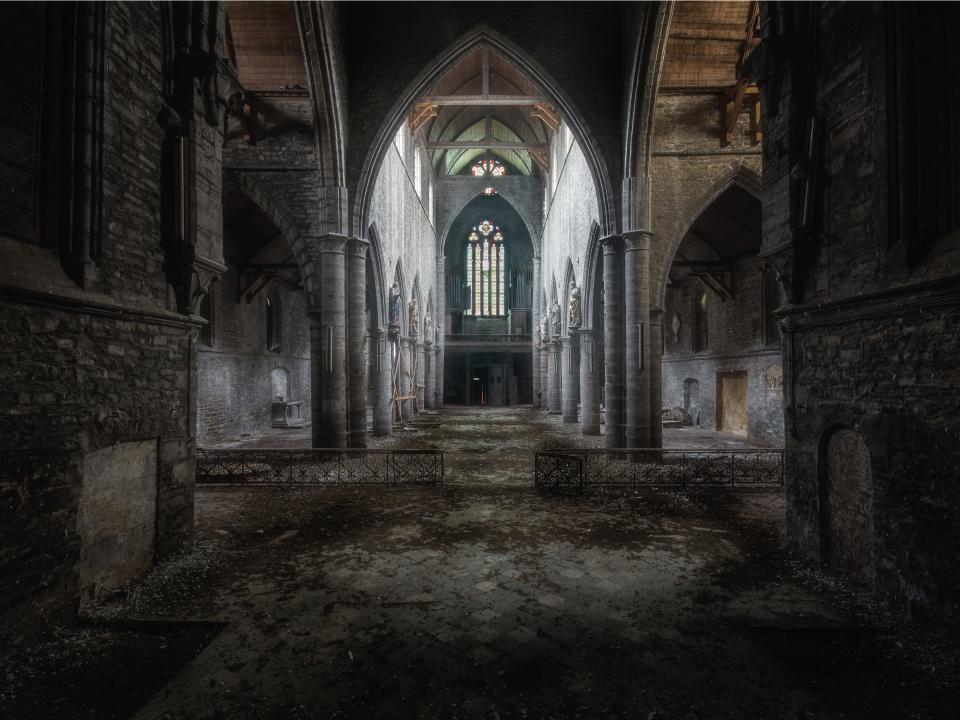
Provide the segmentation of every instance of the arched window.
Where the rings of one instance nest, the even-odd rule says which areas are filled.
[[[506,175],[506,168],[500,161],[491,159],[483,159],[471,166],[471,174],[476,177],[488,176],[499,177]]]
[[[266,299],[265,306],[266,340],[266,346],[267,350],[275,352],[280,352],[282,348],[282,318],[281,301],[277,294],[273,293]]]
[[[705,351],[708,347],[708,316],[707,293],[704,289],[697,299],[694,311],[694,352]]]
[[[501,316],[506,314],[505,301],[505,259],[504,236],[500,228],[485,218],[469,232],[466,247],[466,272],[469,289],[469,306],[466,311],[466,315],[481,316]]]

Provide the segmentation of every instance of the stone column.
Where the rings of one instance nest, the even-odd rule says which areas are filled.
[[[441,374],[442,369],[443,355],[441,347],[435,345],[433,358],[434,376],[434,383],[433,387],[434,399],[434,408],[441,409],[442,396],[443,392],[442,381],[439,379]]]
[[[374,435],[380,437],[391,434],[393,426],[392,413],[392,382],[391,378],[392,362],[392,342],[385,330],[380,329],[377,336],[371,339],[373,346],[371,353],[374,366],[370,369],[374,374],[374,400],[373,429]]]
[[[581,432],[586,435],[600,435],[600,412],[599,373],[597,369],[597,359],[594,343],[594,330],[585,328],[580,330],[580,379]]]
[[[416,342],[415,347],[415,351],[417,354],[417,364],[416,377],[413,379],[416,385],[417,407],[417,412],[423,412],[425,409],[425,400],[426,358],[425,344],[422,342]]]
[[[533,255],[533,285],[531,315],[532,341],[532,371],[533,393],[532,400],[534,408],[541,407],[541,398],[544,389],[541,380],[541,349],[537,341],[539,332],[540,313],[541,279],[541,259],[539,255]]]
[[[368,353],[366,323],[367,318],[366,303],[366,255],[369,243],[365,240],[351,237],[347,243],[346,269],[347,275],[347,320],[349,392],[349,447],[366,448],[367,424]]]
[[[310,309],[312,432],[312,446],[321,448],[346,447],[347,442],[346,310],[345,255],[346,237],[329,234],[315,239],[319,265],[319,281],[318,306]]]
[[[562,409],[563,423],[576,423],[578,419],[579,390],[580,386],[580,367],[579,338],[576,330],[571,330],[569,337],[562,340],[563,375],[562,388]]]
[[[543,342],[538,350],[540,360],[539,365],[541,400],[540,408],[545,411],[549,411],[549,369],[550,365],[549,342]]]
[[[622,297],[623,285],[623,240],[618,234],[603,239],[604,265],[604,347],[605,381],[604,395],[605,405],[605,446],[611,448],[624,448],[624,381]]]
[[[558,415],[562,414],[561,381],[561,344],[558,338],[548,343],[549,359],[549,388],[548,409],[550,414],[554,414]]]
[[[434,386],[435,398],[433,407],[440,409],[443,405],[444,368],[445,356],[445,336],[447,312],[445,303],[446,296],[445,258],[439,251],[437,255],[436,314],[434,320],[434,326],[438,330],[435,334],[435,346],[436,360],[434,375],[435,379]]]
[[[399,388],[400,392],[403,397],[410,397],[413,393],[413,384],[416,378],[411,378],[411,372],[414,361],[414,354],[416,350],[416,342],[411,338],[407,337],[403,337],[400,341],[403,354],[403,362],[400,366],[399,371]],[[409,399],[401,401],[401,412],[403,421],[408,422],[413,418],[413,402]]]
[[[424,409],[433,409],[435,406],[435,387],[436,381],[435,354],[432,341],[428,338],[424,344],[425,376],[424,405]]]
[[[644,231],[632,231],[624,234],[624,264],[625,390],[625,446],[629,448],[649,447],[651,442],[650,351],[651,342],[649,288],[649,252],[651,233]]]
[[[650,418],[651,422],[650,447],[659,448],[663,446],[662,406],[662,366],[664,322],[664,309],[651,306],[650,311],[651,340],[650,347]]]

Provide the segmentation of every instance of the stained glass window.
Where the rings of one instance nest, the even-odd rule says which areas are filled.
[[[466,253],[466,270],[469,304],[465,314],[473,316],[501,316],[506,314],[505,299],[505,264],[504,235],[501,229],[489,220],[484,219],[467,234]]]
[[[471,175],[478,177],[486,176],[499,177],[506,175],[506,167],[500,161],[491,159],[483,159],[471,166]]]
[[[495,188],[491,187],[488,187],[483,190],[482,194],[486,196],[491,196],[497,194],[497,192]]]

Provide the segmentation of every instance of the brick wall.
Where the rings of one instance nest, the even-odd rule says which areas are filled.
[[[197,443],[202,446],[218,442],[237,440],[243,435],[261,433],[271,428],[271,370],[282,367],[289,373],[289,399],[302,401],[301,416],[307,420],[310,416],[310,358],[306,300],[303,292],[276,286],[273,291],[282,304],[282,343],[280,352],[267,351],[266,346],[266,291],[259,294],[249,304],[237,300],[237,269],[232,267],[213,288],[212,346],[197,345]]]
[[[419,277],[421,323],[425,316],[425,306],[432,293],[435,298],[437,242],[436,230],[428,214],[428,200],[426,194],[421,198],[414,189],[412,167],[408,170],[395,145],[391,144],[381,164],[370,205],[369,222],[376,227],[380,258],[385,287],[381,289],[380,303],[387,306],[389,289],[393,282],[398,260],[402,264],[404,283],[404,304],[410,299],[415,280]],[[407,137],[406,147],[413,148],[412,138]],[[424,167],[424,176],[430,168]],[[407,127],[403,131],[409,134]]]
[[[754,191],[759,192],[759,175],[761,167],[760,148],[751,145],[747,134],[748,118],[744,114],[739,119],[733,143],[721,149],[719,114],[720,96],[716,94],[661,94],[657,100],[652,140],[650,226],[653,234],[650,259],[651,302],[655,305],[663,301],[666,276],[685,231],[703,209],[723,188],[727,182],[738,176],[757,186]]]
[[[561,165],[554,170],[559,173],[556,186],[550,196],[545,218],[541,250],[541,266],[542,290],[549,306],[554,284],[563,312],[565,325],[565,305],[566,289],[564,285],[568,261],[572,264],[575,278],[580,288],[584,287],[588,248],[594,223],[599,222],[595,184],[585,157],[578,144],[574,140],[565,156],[561,154]]]
[[[667,288],[664,320],[663,407],[685,406],[684,383],[688,380],[697,380],[699,393],[694,420],[702,427],[717,429],[717,373],[747,372],[748,436],[754,442],[780,445],[783,439],[782,353],[779,336],[766,343],[763,330],[762,273],[758,256],[736,263],[733,275],[734,297],[723,300],[698,279],[690,278],[680,288]],[[707,294],[708,348],[698,352],[694,350],[694,310],[705,289]],[[675,336],[673,329],[675,315],[679,320],[679,329]]]
[[[956,294],[960,237],[939,237],[912,267],[886,246],[889,233],[887,154],[888,72],[885,51],[885,7],[878,3],[820,7],[818,33],[820,52],[814,84],[815,108],[801,108],[791,103],[789,74],[785,76],[779,111],[765,127],[764,244],[776,263],[793,263],[790,223],[790,153],[801,149],[792,146],[788,131],[792,112],[816,113],[824,119],[823,239],[814,241],[818,251],[805,281],[797,292],[798,304],[785,308],[785,369],[788,532],[792,549],[811,560],[826,560],[820,538],[843,535],[844,528],[830,527],[831,518],[823,513],[822,498],[829,477],[828,444],[836,431],[853,431],[863,436],[872,469],[873,568],[845,568],[857,577],[873,577],[876,594],[891,605],[915,616],[958,620],[960,581],[954,552],[960,545],[956,521],[960,500],[955,468],[960,460],[957,413],[960,402],[960,379],[956,367],[960,299]]]
[[[169,552],[191,536],[193,527],[193,408],[190,399],[195,360],[194,341],[196,327],[184,316],[172,311],[174,297],[168,288],[161,234],[161,129],[156,120],[161,104],[161,26],[159,5],[147,3],[105,5],[103,132],[103,237],[94,238],[100,249],[83,290],[66,277],[57,257],[36,247],[0,238],[4,260],[0,275],[0,333],[11,350],[0,362],[0,456],[0,574],[5,589],[0,604],[0,638],[16,640],[49,630],[54,623],[72,618],[81,595],[95,596],[103,579],[87,565],[82,583],[76,571],[82,556],[109,570],[109,585],[135,580],[143,564],[117,575],[112,553],[134,545],[146,549],[147,558]],[[147,488],[155,495],[156,511],[152,520],[130,528],[80,525],[77,519],[90,498],[101,503],[110,492],[119,501]],[[157,459],[125,487],[122,473],[110,475],[132,456]],[[216,163],[217,131],[202,141]],[[207,251],[216,257],[216,234],[206,235]]]

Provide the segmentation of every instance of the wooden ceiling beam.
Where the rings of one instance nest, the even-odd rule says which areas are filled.
[[[542,121],[551,131],[555,133],[559,131],[561,119],[559,115],[549,105],[545,104],[537,104],[533,112],[531,112],[531,116]]]
[[[432,119],[436,118],[438,114],[438,110],[436,105],[431,103],[417,103],[411,113],[410,125],[413,134],[416,135],[424,125]]]
[[[481,139],[479,140],[440,142],[429,142],[425,144],[427,151],[438,150],[494,149],[507,150],[526,150],[546,148],[547,146],[541,143],[513,142]]]
[[[528,149],[528,155],[540,168],[543,173],[548,173],[550,169],[550,156],[547,146],[543,146],[540,148],[534,148]]]
[[[479,94],[481,95],[449,95],[425,96],[421,102],[441,106],[535,106],[549,103],[549,99],[544,97],[521,95]]]

